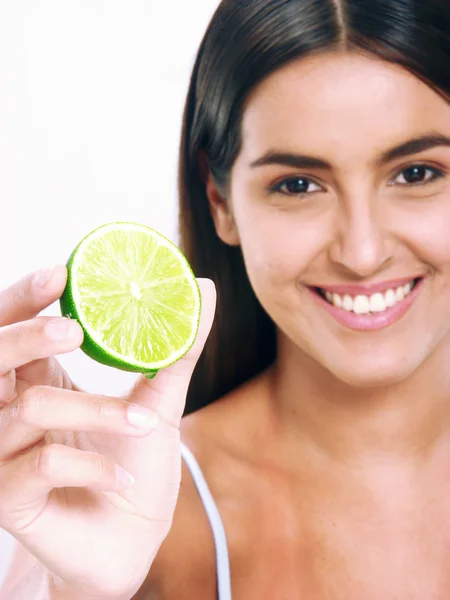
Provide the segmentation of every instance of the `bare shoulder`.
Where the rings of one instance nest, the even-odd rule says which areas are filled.
[[[251,410],[252,396],[250,384],[201,410],[184,418],[181,427],[181,440],[193,453],[203,473],[223,519],[230,549],[230,559],[239,562],[240,530],[238,525],[240,518],[236,508],[243,505],[237,496],[243,485],[236,485],[236,479],[245,480],[244,473],[240,473],[241,453],[238,442],[246,436],[246,412]],[[146,583],[136,600],[214,600],[216,596],[216,560],[213,536],[205,510],[189,470],[182,460],[182,477],[180,491],[172,527],[153,564]]]
[[[139,596],[134,600],[189,600],[193,598],[200,600],[214,600],[216,593],[216,576],[214,543],[208,519],[191,474],[183,460],[180,491],[171,529],[159,551],[153,564],[147,581]],[[208,431],[209,411],[201,411],[184,419],[181,426],[181,439],[195,456],[209,484],[210,472],[210,462],[208,457],[209,436],[204,433]]]
[[[194,484],[186,466],[182,463],[182,478],[180,491],[171,529],[156,557],[146,582],[136,600],[187,600],[195,597],[199,600],[213,600],[215,590],[215,576],[214,547],[208,522]]]

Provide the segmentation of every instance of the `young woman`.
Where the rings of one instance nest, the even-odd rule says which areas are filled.
[[[224,0],[217,9],[199,50],[187,97],[180,157],[180,215],[182,246],[202,282],[204,309],[198,342],[190,355],[151,381],[139,380],[127,398],[94,397],[78,389],[51,356],[77,348],[82,336],[76,324],[66,323],[73,335],[65,338],[55,320],[34,317],[61,294],[67,276],[60,266],[47,281],[27,277],[0,297],[1,396],[0,429],[0,524],[19,541],[17,558],[2,598],[93,600],[228,600],[260,600],[384,600],[388,598],[447,600],[450,587],[450,321],[450,3],[439,0]],[[214,313],[214,289],[208,278],[217,286],[217,308],[212,331],[202,351]],[[186,415],[178,430],[187,394]],[[133,484],[116,465],[132,474]]]

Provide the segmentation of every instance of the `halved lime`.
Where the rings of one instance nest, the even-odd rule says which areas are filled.
[[[71,255],[67,264],[68,281],[60,302],[62,314],[79,322],[84,332],[84,341],[81,348],[88,356],[103,364],[127,371],[141,372],[152,378],[160,369],[177,361],[190,349],[197,335],[201,308],[201,298],[198,283],[187,260],[177,246],[152,228],[136,223],[119,222],[104,225],[94,230],[80,242]]]

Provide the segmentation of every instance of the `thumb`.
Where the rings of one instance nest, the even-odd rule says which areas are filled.
[[[128,401],[145,406],[156,412],[161,420],[170,425],[178,428],[183,414],[189,385],[194,369],[203,349],[212,326],[216,304],[216,290],[213,281],[208,279],[198,279],[201,295],[202,307],[198,333],[195,341],[188,353],[174,364],[159,371],[153,380],[141,375],[127,397]]]

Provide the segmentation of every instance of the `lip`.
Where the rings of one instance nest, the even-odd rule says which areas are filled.
[[[308,288],[315,300],[338,322],[348,328],[357,331],[373,331],[385,328],[400,320],[407,312],[423,288],[425,278],[421,278],[414,288],[405,299],[398,303],[393,307],[388,309],[382,313],[377,313],[369,315],[359,315],[355,313],[346,311],[329,303],[316,292],[312,288]],[[411,279],[406,279],[404,283],[408,283]]]
[[[390,289],[394,290],[408,283],[413,280],[419,279],[423,279],[424,275],[415,275],[411,276],[382,282],[361,284],[357,285],[340,285],[308,286],[322,289],[331,293],[336,293],[340,295],[345,295],[347,294],[353,297],[360,295],[364,295],[369,296],[378,292],[385,292]]]

